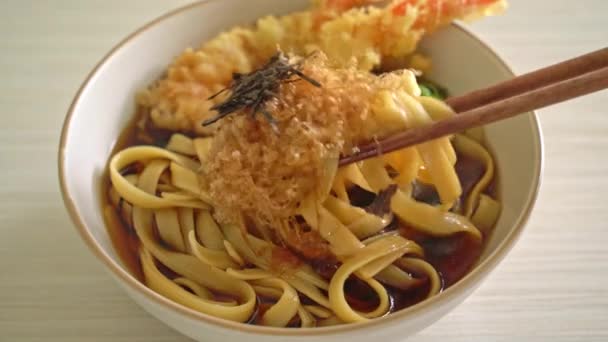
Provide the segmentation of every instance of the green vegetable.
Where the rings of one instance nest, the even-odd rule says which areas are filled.
[[[441,100],[445,100],[448,94],[446,89],[430,81],[426,80],[419,80],[419,86],[421,90],[421,95],[423,96],[432,97]]]

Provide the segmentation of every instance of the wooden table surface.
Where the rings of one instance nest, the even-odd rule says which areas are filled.
[[[121,342],[184,341],[188,340],[150,316],[132,302],[110,278],[78,237],[64,209],[58,187],[56,159],[60,128],[71,99],[87,73],[114,44],[142,24],[168,10],[190,2],[183,0],[107,0],[101,1],[47,0],[1,0],[0,8],[0,148],[0,341],[106,341]],[[608,341],[608,203],[608,92],[604,92],[544,110],[541,115],[546,153],[544,179],[537,207],[522,238],[507,258],[472,297],[443,319],[410,340],[415,342],[502,341]],[[511,0],[511,8],[507,15],[471,25],[472,30],[489,42],[519,73],[608,45],[608,0]]]

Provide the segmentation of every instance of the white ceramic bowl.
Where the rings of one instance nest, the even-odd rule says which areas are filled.
[[[486,127],[487,138],[497,160],[503,212],[479,262],[473,271],[443,293],[412,307],[366,323],[323,328],[301,329],[280,329],[234,323],[199,313],[170,301],[147,288],[128,273],[112,246],[102,220],[100,188],[101,177],[110,153],[120,133],[134,112],[134,93],[160,75],[173,58],[189,46],[196,46],[223,30],[238,24],[248,23],[266,14],[283,14],[306,7],[309,1],[258,0],[252,1],[230,0],[214,0],[200,2],[174,11],[150,23],[128,37],[111,51],[90,74],[76,96],[64,123],[59,152],[60,183],[66,206],[83,240],[116,280],[134,300],[151,314],[182,333],[200,341],[236,340],[242,338],[248,341],[293,341],[316,338],[326,341],[368,341],[370,336],[385,342],[398,341],[434,322],[460,303],[476,288],[512,247],[521,232],[533,206],[540,182],[542,163],[542,147],[540,130],[535,114],[524,115]],[[434,59],[433,79],[446,86],[456,95],[514,76],[509,68],[486,44],[458,25],[452,25],[424,41],[422,48]]]

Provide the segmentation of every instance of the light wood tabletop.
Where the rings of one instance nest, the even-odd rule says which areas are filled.
[[[143,311],[115,284],[79,238],[65,210],[59,193],[56,162],[60,128],[71,99],[88,72],[111,47],[129,33],[154,17],[189,2],[185,0],[115,0],[93,1],[55,0],[51,1],[3,0],[0,4],[0,113],[0,297],[0,341],[111,341],[116,342],[189,341]],[[523,236],[505,260],[471,297],[450,314],[411,339],[416,342],[447,341],[604,341],[608,340],[608,185],[608,91],[542,110],[541,117],[546,153],[544,178],[537,206]],[[519,73],[531,70],[608,45],[608,0],[511,0],[511,9],[503,16],[472,24],[470,28],[498,51]]]

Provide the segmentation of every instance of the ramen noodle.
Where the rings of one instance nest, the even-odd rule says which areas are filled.
[[[263,17],[254,26],[233,28],[206,43],[198,50],[187,50],[172,63],[165,76],[137,95],[139,109],[135,124],[126,131],[110,161],[104,214],[114,244],[129,269],[152,290],[192,310],[233,321],[277,327],[316,327],[367,321],[419,303],[457,282],[472,268],[500,213],[500,202],[496,199],[494,160],[483,143],[483,135],[461,134],[444,137],[339,168],[339,157],[354,152],[358,146],[399,131],[422,126],[455,114],[442,100],[440,87],[420,81],[421,72],[430,67],[429,59],[414,52],[420,37],[455,19],[491,14],[504,5],[502,1],[479,0],[443,1],[394,1],[383,7],[361,7],[374,1],[316,1],[310,10],[279,17]]]

